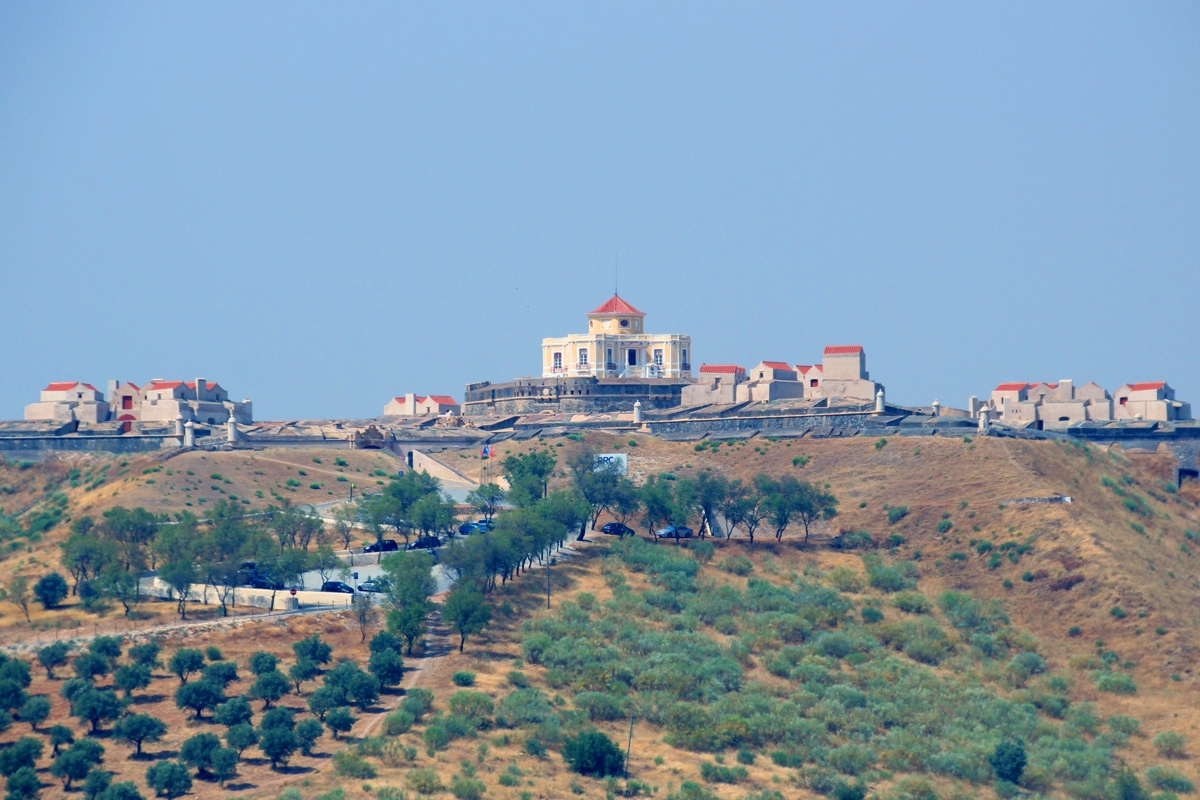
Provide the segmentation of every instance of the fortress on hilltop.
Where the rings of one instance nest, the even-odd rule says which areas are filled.
[[[542,377],[526,377],[495,385],[488,381],[467,385],[462,409],[465,415],[631,412],[638,401],[644,409],[665,409],[679,406],[683,389],[692,384],[690,359],[691,337],[685,334],[652,334],[645,332],[645,314],[615,294],[605,303],[588,314],[587,332],[542,340]]]

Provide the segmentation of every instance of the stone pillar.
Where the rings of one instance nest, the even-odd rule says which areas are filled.
[[[885,395],[884,391],[881,387],[877,393],[875,399],[875,413],[883,413],[885,409]]]
[[[987,411],[984,410],[980,412],[978,419],[978,430],[982,433],[989,430],[990,420]]]
[[[968,403],[968,411],[970,416],[973,417],[977,416],[980,412],[980,405],[977,396],[970,396]]]
[[[184,426],[182,418],[175,418],[174,424],[175,436],[179,438],[181,447],[184,439]]]
[[[633,409],[633,420],[634,424],[641,425],[643,421],[642,412],[642,407],[640,400],[636,400]]]
[[[238,431],[236,422],[231,414],[226,424],[227,430],[227,441],[231,444],[236,443],[238,436]]]
[[[940,416],[940,403],[935,399],[932,404],[932,416],[936,417]]]
[[[191,448],[195,446],[194,429],[194,424],[190,419],[184,423],[184,432],[183,447]]]

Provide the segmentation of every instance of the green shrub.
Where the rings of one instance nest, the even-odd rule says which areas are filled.
[[[837,771],[847,775],[857,775],[866,771],[876,760],[875,753],[869,748],[856,744],[844,744],[830,751],[826,757],[826,762]]]
[[[827,577],[831,584],[840,591],[845,592],[857,592],[861,591],[863,584],[858,572],[850,567],[840,566],[835,568],[828,573]]]
[[[1183,735],[1172,731],[1167,731],[1156,735],[1151,742],[1162,757],[1176,759],[1184,758],[1187,740]]]
[[[476,677],[476,673],[471,671],[461,670],[455,672],[452,676],[452,681],[456,686],[465,687],[473,686]]]
[[[948,519],[943,519],[937,524],[936,529],[938,532],[944,534],[949,532],[953,527],[952,521]]]
[[[1133,678],[1126,673],[1118,672],[1103,672],[1096,678],[1095,683],[1097,690],[1110,693],[1130,695],[1136,693],[1137,687]]]
[[[887,511],[887,518],[889,525],[893,525],[903,519],[908,513],[910,509],[906,506],[892,506]]]
[[[717,567],[732,574],[744,577],[753,572],[753,563],[746,557],[741,555],[724,559]]]
[[[913,591],[903,591],[896,594],[892,599],[892,605],[902,611],[914,614],[928,614],[932,609],[932,605],[923,594]]]
[[[416,720],[409,712],[399,709],[389,714],[384,717],[383,727],[384,733],[389,736],[396,736],[408,732]]]
[[[374,766],[355,751],[349,750],[344,750],[335,753],[332,760],[335,772],[338,776],[360,779],[371,779],[377,777],[377,772]]]
[[[1146,770],[1145,777],[1150,784],[1161,790],[1179,793],[1192,793],[1195,788],[1193,782],[1189,779],[1177,768],[1170,766],[1155,766]]]
[[[1128,736],[1136,735],[1139,731],[1140,727],[1140,722],[1135,718],[1123,715],[1114,715],[1109,718],[1108,725],[1112,731]]]
[[[884,620],[884,615],[879,609],[872,606],[869,606],[862,608],[860,614],[865,624],[874,624]]]
[[[731,767],[708,762],[703,760],[700,764],[701,777],[705,781],[711,783],[723,783],[732,784],[742,782],[748,778],[748,771],[742,766]]]
[[[406,781],[409,787],[419,794],[430,795],[440,792],[444,788],[436,771],[426,768],[418,768],[407,771]]]
[[[482,781],[471,778],[462,777],[455,775],[452,780],[451,793],[459,800],[480,800],[484,795],[486,791],[486,786]]]
[[[608,736],[598,731],[586,731],[573,738],[565,739],[562,746],[562,756],[572,770],[581,774],[599,777],[618,774],[623,770],[624,758],[620,749]]]

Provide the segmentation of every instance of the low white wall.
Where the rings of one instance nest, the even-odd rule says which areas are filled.
[[[281,590],[274,592],[270,590],[240,587],[233,590],[228,598],[228,605],[233,606],[244,606],[267,609],[272,609],[272,595],[274,595],[274,610],[282,610],[286,608],[288,599],[292,596],[289,590]],[[311,591],[298,591],[295,596],[301,608],[308,606],[349,606],[353,595],[338,593]],[[188,602],[203,605],[221,605],[217,591],[207,584],[193,584]],[[163,599],[170,599],[174,597],[172,589],[160,579],[156,577],[142,584],[142,592]]]

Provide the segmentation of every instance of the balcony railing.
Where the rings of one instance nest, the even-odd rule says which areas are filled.
[[[680,370],[683,371],[690,371],[691,367],[689,363],[684,362],[680,366]]]
[[[587,362],[578,362],[575,368],[581,371],[585,371],[590,370],[590,364]]]
[[[612,362],[607,362],[605,366],[606,370],[611,371],[617,371],[618,367],[616,363]]]

